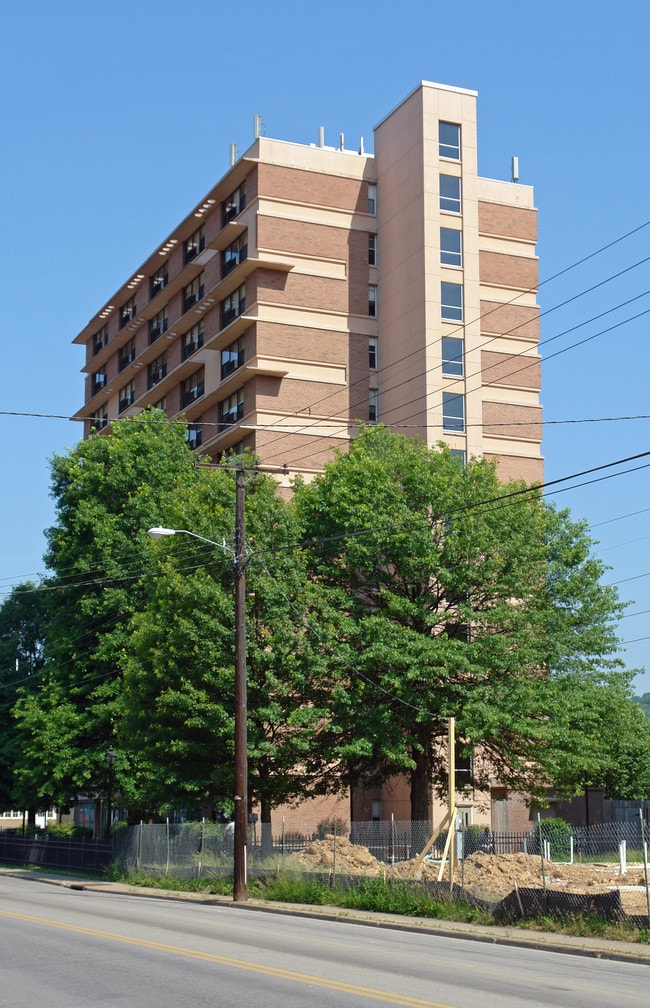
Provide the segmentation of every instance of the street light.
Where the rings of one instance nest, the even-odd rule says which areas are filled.
[[[247,880],[248,773],[247,734],[247,678],[246,655],[246,614],[245,609],[246,589],[244,503],[244,470],[236,470],[236,511],[234,559],[235,605],[235,720],[234,759],[235,766],[234,827],[233,901],[244,901],[248,899]],[[219,543],[186,529],[173,529],[162,527],[155,527],[148,530],[148,534],[153,540],[177,534],[185,534],[228,552],[225,542]]]
[[[105,758],[108,768],[108,809],[107,836],[110,840],[111,833],[112,819],[113,790],[114,774],[114,766],[117,754],[111,747],[105,754]]]

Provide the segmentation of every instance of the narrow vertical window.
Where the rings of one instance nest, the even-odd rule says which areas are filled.
[[[441,316],[443,320],[455,322],[462,322],[463,318],[463,285],[441,281]]]
[[[376,285],[369,285],[368,292],[368,315],[372,317],[377,317],[377,289]]]
[[[368,261],[370,266],[376,266],[377,262],[377,235],[371,232],[368,236]]]
[[[452,433],[463,433],[465,429],[465,414],[464,395],[443,392],[443,430]]]
[[[369,389],[369,404],[368,413],[370,422],[377,422],[378,416],[378,389]]]
[[[459,177],[442,174],[439,176],[440,190],[440,210],[456,213],[460,213],[462,208],[461,193],[461,180]]]
[[[440,227],[440,260],[442,265],[457,266],[462,266],[462,231],[455,229]]]
[[[460,160],[461,155],[460,142],[460,126],[456,124],[445,122],[439,122],[439,156],[455,160]]]
[[[369,338],[369,370],[376,370],[378,366],[377,350],[378,342],[376,338]]]
[[[368,214],[376,214],[377,200],[377,188],[376,184],[368,184]]]
[[[463,339],[455,337],[448,337],[442,336],[442,374],[446,376],[457,377],[462,377],[463,373]]]

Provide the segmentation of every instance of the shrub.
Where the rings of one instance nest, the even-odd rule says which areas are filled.
[[[572,825],[560,818],[547,818],[536,823],[533,832],[533,838],[536,851],[539,852],[544,841],[550,843],[551,859],[566,859],[570,857],[572,829]]]
[[[91,828],[76,826],[71,823],[56,823],[47,826],[46,834],[55,838],[66,839],[82,839],[92,838],[93,832]]]

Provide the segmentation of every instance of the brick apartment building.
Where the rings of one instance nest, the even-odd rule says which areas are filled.
[[[531,187],[479,177],[477,169],[476,92],[423,82],[375,127],[373,155],[345,149],[343,136],[336,147],[326,146],[322,128],[316,143],[305,145],[256,136],[251,146],[205,196],[86,325],[75,341],[86,346],[84,419],[86,433],[155,404],[188,423],[188,442],[213,457],[249,446],[266,465],[288,465],[288,475],[318,473],[335,447],[343,448],[355,434],[357,421],[380,421],[405,434],[425,438],[430,446],[444,439],[457,453],[497,458],[501,477],[542,478],[539,334],[535,211]],[[359,797],[359,817],[408,816],[404,782]],[[482,795],[484,819],[491,798]]]
[[[188,422],[188,441],[213,457],[249,446],[266,465],[283,464],[308,476],[319,471],[335,446],[345,448],[359,421],[378,420],[405,434],[424,436],[430,445],[444,438],[459,453],[497,457],[502,476],[541,477],[537,283],[536,216],[530,187],[477,176],[476,92],[423,82],[375,127],[374,154],[346,150],[342,136],[338,147],[326,147],[322,128],[318,143],[303,145],[259,136],[223,177],[86,325],[74,341],[86,347],[84,407],[75,415],[84,420],[86,433],[153,404]]]

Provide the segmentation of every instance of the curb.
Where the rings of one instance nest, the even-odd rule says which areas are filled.
[[[542,932],[514,933],[509,928],[446,922],[442,924],[424,919],[406,919],[396,916],[388,916],[372,911],[339,910],[329,907],[318,908],[302,905],[251,900],[235,904],[230,897],[206,896],[178,891],[142,888],[125,884],[39,875],[27,871],[0,869],[0,874],[10,874],[30,880],[73,890],[150,898],[220,907],[237,911],[262,912],[354,925],[397,930],[414,933],[543,951],[650,966],[650,946],[640,947],[633,943],[608,941],[604,939],[588,939]]]

